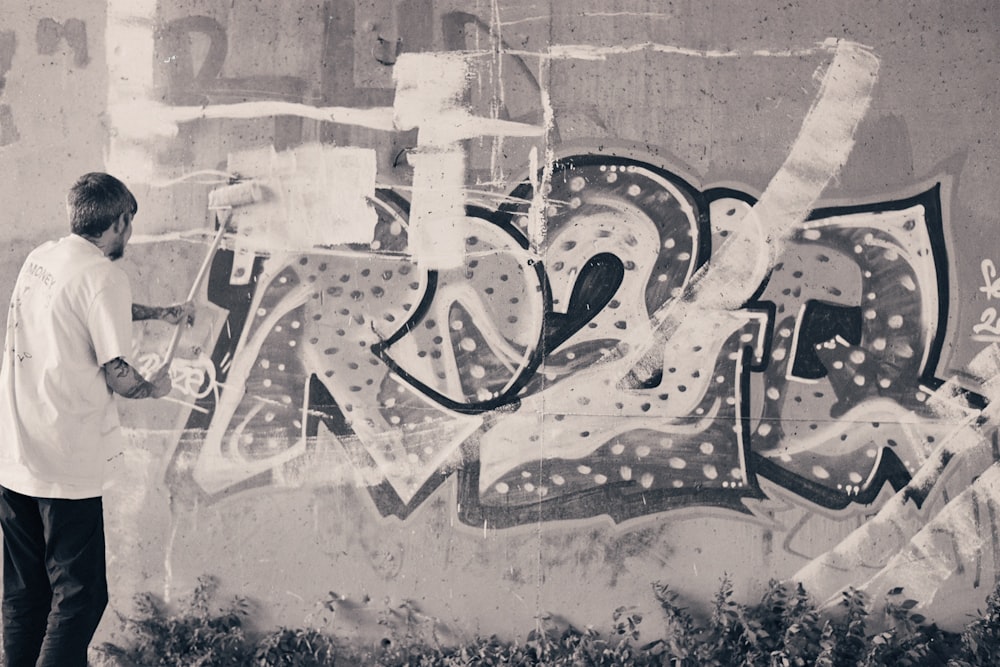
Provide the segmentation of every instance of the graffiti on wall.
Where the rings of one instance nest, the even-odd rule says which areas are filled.
[[[59,52],[65,43],[72,55],[72,66],[85,67],[89,64],[88,41],[85,21],[75,18],[70,18],[61,23],[48,17],[38,20],[35,34],[36,50],[39,55],[52,55]],[[16,123],[13,109],[11,105],[2,101],[7,82],[7,76],[11,73],[18,44],[16,31],[0,29],[0,148],[19,142],[21,136]]]
[[[681,508],[707,507],[744,512],[765,496],[764,482],[814,506],[835,510],[865,507],[888,488],[899,490],[948,435],[974,420],[983,401],[936,374],[945,335],[950,287],[944,228],[948,178],[897,198],[822,207],[819,196],[851,152],[853,129],[866,112],[878,64],[867,50],[840,43],[823,49],[833,60],[785,163],[759,197],[734,187],[706,187],[646,154],[617,152],[604,145],[557,155],[555,118],[541,85],[548,63],[513,69],[541,101],[520,111],[494,104],[485,115],[471,111],[470,69],[484,54],[378,52],[396,87],[393,107],[307,107],[301,77],[223,77],[227,35],[215,18],[195,17],[168,21],[154,39],[167,73],[130,78],[167,93],[165,105],[145,107],[161,125],[146,136],[133,124],[120,143],[198,132],[197,121],[279,115],[380,132],[394,156],[404,134],[409,183],[379,184],[378,161],[369,149],[284,137],[282,146],[228,155],[231,179],[255,178],[266,197],[237,211],[232,233],[211,264],[206,301],[221,319],[201,357],[180,364],[179,391],[195,402],[168,468],[169,485],[210,500],[271,484],[340,482],[346,468],[367,487],[382,515],[408,516],[447,480],[454,479],[459,519],[470,525],[512,526],[537,521],[609,516],[618,521]],[[523,143],[520,183],[483,193],[478,176],[498,173],[469,152],[479,139],[491,142],[491,152],[513,139]],[[447,14],[456,48],[485,26],[469,14]],[[207,37],[209,47],[196,66],[187,40],[194,32]],[[382,78],[355,66],[354,80],[382,91]],[[562,49],[552,58],[595,57],[593,49]],[[340,42],[326,32],[322,53],[334,53]],[[354,24],[340,15],[326,26]]]

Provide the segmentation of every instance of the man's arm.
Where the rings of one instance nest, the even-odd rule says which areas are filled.
[[[169,375],[168,369],[161,369],[149,381],[144,378],[121,357],[117,357],[103,365],[107,384],[114,392],[126,398],[134,399],[149,398],[160,398],[167,395],[172,387]]]
[[[178,324],[185,320],[189,322],[193,319],[194,311],[194,304],[189,302],[163,307],[149,306],[133,303],[131,309],[133,321],[156,319],[162,320],[170,324]]]

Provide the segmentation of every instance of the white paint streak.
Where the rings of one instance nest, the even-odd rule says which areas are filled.
[[[823,79],[818,98],[805,117],[802,128],[785,161],[759,199],[741,223],[741,233],[732,236],[686,286],[684,297],[668,302],[652,316],[659,333],[648,341],[642,358],[632,370],[639,379],[647,379],[657,370],[659,361],[649,350],[662,349],[662,344],[691,312],[717,308],[729,310],[740,308],[759,286],[783,247],[784,239],[799,228],[829,183],[841,169],[853,148],[856,128],[868,109],[878,68],[878,60],[869,50],[851,42],[839,42],[835,56]]]
[[[837,40],[829,39],[812,47],[786,50],[768,50],[760,49],[747,51],[731,50],[706,50],[648,42],[617,46],[599,46],[579,44],[553,45],[544,51],[508,50],[506,54],[524,57],[534,57],[545,59],[605,60],[610,57],[644,52],[648,52],[697,57],[718,58],[773,57],[788,58],[809,56],[837,51],[842,43]]]
[[[107,5],[107,18],[105,36],[108,77],[108,113],[111,124],[108,152],[105,157],[106,169],[114,173],[127,174],[132,182],[147,182],[152,180],[154,169],[152,151],[131,141],[133,137],[120,129],[132,126],[137,120],[130,111],[132,105],[150,99],[154,87],[153,74],[154,22],[157,6],[156,0],[108,0]]]

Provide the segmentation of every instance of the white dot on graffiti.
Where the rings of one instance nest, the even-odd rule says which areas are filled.
[[[702,472],[707,479],[713,480],[718,477],[718,472],[716,468],[713,464],[707,464],[703,466]]]
[[[616,455],[621,455],[625,450],[625,446],[620,443],[615,443],[610,448],[611,452]]]
[[[853,377],[853,381],[856,385],[860,386],[864,386],[866,383],[866,378],[861,375],[857,375]]]
[[[877,450],[874,448],[870,448],[866,449],[865,454],[868,458],[875,458],[877,454]]]
[[[743,476],[743,471],[739,468],[733,468],[730,472],[730,476],[738,480],[742,480]]]
[[[401,422],[401,418],[397,415],[392,415],[389,420],[391,424],[396,425],[397,425]]]
[[[865,234],[863,238],[864,243],[869,245],[873,243],[874,239],[874,235],[870,232]]]
[[[575,209],[579,208],[582,204],[582,200],[578,197],[572,197],[569,201],[569,206],[571,209]]]
[[[459,345],[462,350],[470,352],[476,350],[477,345],[474,339],[470,338],[464,338],[460,341]]]
[[[271,379],[267,378],[265,378],[262,383],[264,387],[269,387],[273,384],[272,383]]]
[[[579,465],[576,469],[579,474],[584,475],[589,475],[592,471],[592,467],[584,465]]]
[[[278,366],[278,370],[283,372],[286,368],[285,364],[279,364]]]
[[[264,418],[265,422],[270,422],[274,420],[276,416],[274,412],[270,411],[269,411],[265,414]]]
[[[632,468],[628,466],[622,466],[619,470],[620,477],[624,480],[628,481],[632,479]]]
[[[661,283],[667,282],[668,278],[669,277],[665,274],[659,274],[657,277],[657,281]]]
[[[864,248],[860,245],[855,245],[854,248],[854,252],[858,254],[862,253]]]
[[[292,329],[298,329],[301,327],[301,323],[298,321],[293,321],[291,324]]]
[[[766,436],[770,434],[772,430],[772,425],[765,423],[761,423],[757,429],[757,433],[762,436]]]
[[[677,255],[678,259],[682,261],[686,261],[690,259],[691,257],[691,253],[687,252],[682,252]]]
[[[525,483],[523,486],[524,491],[528,492],[529,493],[534,492],[535,488],[534,484],[530,483]]]
[[[699,450],[706,455],[711,455],[714,451],[714,447],[713,443],[709,442],[702,442],[699,446]]]
[[[262,308],[258,308],[256,312],[257,316],[262,317],[266,315],[267,313],[266,309]]]
[[[628,187],[627,192],[629,195],[634,197],[639,195],[641,193],[641,189],[637,184],[633,184]]]
[[[743,342],[750,342],[754,339],[754,335],[750,333],[745,333],[740,336],[740,341]]]
[[[509,491],[509,486],[505,483],[502,482],[495,485],[495,489],[498,493],[503,494],[507,494]]]
[[[860,364],[864,362],[866,357],[864,352],[860,350],[855,350],[851,352],[849,357],[851,362],[856,364]]]
[[[821,238],[821,232],[817,229],[808,229],[803,232],[803,237],[808,240],[817,240]]]
[[[525,470],[520,472],[521,476],[521,477],[527,479],[532,477],[532,473],[529,471]]]
[[[904,320],[901,315],[894,315],[889,318],[888,322],[888,326],[893,329],[899,329],[903,326]]]
[[[613,183],[617,181],[619,176],[615,173],[609,173],[606,175],[606,179],[608,183]]]
[[[834,361],[832,365],[835,369],[839,370],[844,368],[844,364],[842,361],[838,360]]]
[[[571,178],[569,182],[569,186],[570,190],[574,192],[578,192],[584,189],[586,185],[586,180],[580,176],[576,176]]]
[[[922,402],[926,401],[927,397],[927,395],[923,392],[916,392],[915,397],[917,401]]]
[[[736,401],[737,400],[733,397],[727,397],[725,402],[729,405],[735,405]]]
[[[878,383],[880,387],[886,389],[890,387],[892,383],[890,379],[886,378],[881,378]]]
[[[285,276],[281,276],[279,280],[279,283],[284,284],[288,282],[288,278]]]
[[[872,344],[873,349],[877,351],[882,351],[886,349],[887,344],[887,340],[881,337],[874,340]]]
[[[722,375],[718,375],[715,379],[716,383],[724,383],[726,378]]]
[[[916,291],[916,285],[911,276],[904,276],[900,281],[903,287],[909,291]]]
[[[270,361],[266,359],[261,359],[260,362],[260,366],[265,369],[268,369],[270,366]]]
[[[565,484],[565,479],[563,476],[556,474],[558,475],[552,475],[550,479],[556,486],[561,486]]]
[[[596,474],[593,478],[595,483],[598,485],[602,485],[606,483],[608,479],[605,475],[601,474]]]
[[[651,487],[654,481],[654,476],[650,473],[644,473],[640,478],[639,482],[642,487],[647,489]]]
[[[279,332],[283,331],[283,327],[281,325],[277,325],[273,328],[275,332]]]
[[[673,457],[669,459],[668,464],[671,468],[680,470],[686,468],[687,464],[685,460],[679,457]]]
[[[869,300],[874,300],[878,297],[877,296],[875,292],[870,292],[866,294],[866,298]]]
[[[767,397],[772,400],[776,400],[780,398],[780,391],[774,387],[770,387],[766,392]]]
[[[683,480],[673,480],[671,485],[675,488],[681,488],[685,485],[684,484]]]
[[[849,475],[849,480],[856,484],[860,483],[864,479],[859,473],[855,472],[851,472]]]
[[[866,309],[864,312],[864,318],[868,320],[873,320],[877,318],[877,311],[873,309]]]
[[[778,331],[778,335],[783,338],[787,338],[791,336],[792,332],[789,328],[782,328]]]
[[[896,261],[899,257],[898,252],[892,249],[887,249],[884,254],[885,259],[889,261]]]
[[[674,446],[674,441],[670,437],[666,438],[662,438],[659,442],[660,446],[665,449],[670,449]]]
[[[787,352],[785,348],[779,348],[781,347],[775,349],[772,355],[773,359],[777,361],[781,361],[781,360],[785,359]]]
[[[830,473],[826,469],[821,466],[816,465],[812,467],[812,472],[815,477],[819,479],[827,479],[830,477]]]
[[[651,451],[650,447],[646,445],[640,445],[636,447],[636,455],[641,458],[649,455]]]
[[[462,330],[464,326],[464,322],[461,320],[452,320],[450,324],[451,329],[457,331]]]
[[[485,377],[486,372],[484,367],[478,364],[470,365],[469,371],[470,375],[475,378],[480,379]]]
[[[290,340],[288,343],[289,347],[296,347],[297,343],[298,342],[294,340]]]
[[[243,445],[251,445],[254,441],[254,435],[251,433],[244,433],[240,439]]]
[[[669,249],[675,248],[676,242],[673,238],[669,238],[664,241],[664,248]]]

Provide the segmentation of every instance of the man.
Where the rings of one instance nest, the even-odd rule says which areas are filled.
[[[72,234],[40,246],[29,254],[18,276],[11,299],[0,382],[0,524],[3,534],[3,642],[9,667],[85,667],[87,650],[108,601],[102,504],[105,467],[110,457],[124,447],[113,393],[128,398],[164,397],[172,389],[167,367],[145,379],[124,359],[132,347],[131,320],[157,317],[175,325],[192,314],[190,303],[163,309],[132,304],[128,275],[113,261],[122,256],[131,234],[138,203],[123,182],[105,173],[87,173],[73,185],[66,199]]]

